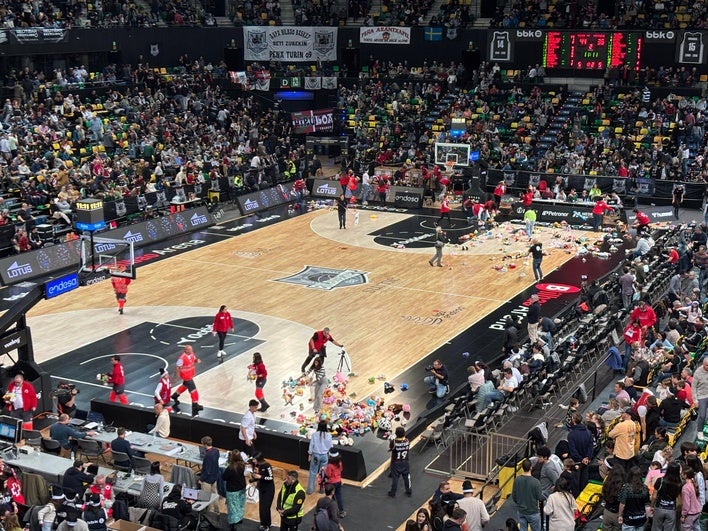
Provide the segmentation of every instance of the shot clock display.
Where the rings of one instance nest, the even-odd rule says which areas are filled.
[[[545,35],[543,51],[543,67],[550,69],[603,70],[608,66],[617,68],[627,64],[632,70],[640,70],[641,63],[642,36],[638,33],[600,32],[566,32],[548,31]]]

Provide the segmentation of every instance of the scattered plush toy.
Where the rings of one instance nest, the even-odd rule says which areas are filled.
[[[283,395],[284,405],[293,405],[293,399],[295,398],[295,394],[287,387],[284,387],[282,397]]]

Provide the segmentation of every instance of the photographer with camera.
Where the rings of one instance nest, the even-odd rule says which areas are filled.
[[[426,371],[431,373],[430,375],[425,377],[424,381],[429,387],[429,394],[435,394],[438,398],[442,398],[449,392],[448,379],[448,372],[441,360],[436,359],[431,366],[424,367]]]
[[[75,404],[76,398],[80,391],[76,388],[74,384],[70,384],[66,382],[60,382],[57,387],[58,388],[51,393],[57,400],[57,413],[60,415],[65,414],[72,418],[75,416],[77,408]]]
[[[342,349],[344,345],[335,340],[331,335],[329,327],[325,327],[323,330],[315,332],[308,343],[308,355],[301,367],[301,372],[305,373],[311,361],[317,356],[321,357],[323,362],[326,355],[326,343],[331,342]]]

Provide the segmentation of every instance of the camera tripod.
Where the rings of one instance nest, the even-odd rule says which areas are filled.
[[[337,368],[337,372],[343,372],[342,369],[346,367],[347,371],[347,374],[351,372],[351,368],[350,363],[347,357],[346,350],[342,349],[339,354],[339,360]]]

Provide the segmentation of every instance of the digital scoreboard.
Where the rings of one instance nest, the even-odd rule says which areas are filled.
[[[545,34],[542,63],[545,69],[605,70],[608,66],[618,68],[626,64],[631,69],[639,71],[641,64],[641,52],[643,40],[641,33],[599,32],[567,32],[549,31]]]

